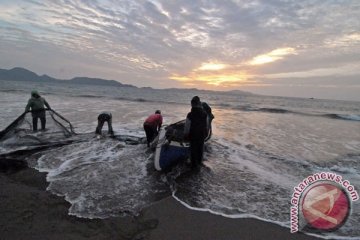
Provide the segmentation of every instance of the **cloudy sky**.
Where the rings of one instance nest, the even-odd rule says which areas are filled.
[[[260,1],[232,0],[138,0],[51,0],[47,1],[35,0],[0,0],[0,68],[24,67],[37,73],[64,79],[80,76],[98,77],[112,79],[142,87],[147,86],[158,88],[176,87],[221,90],[239,89],[261,94],[306,97],[360,100],[360,0],[264,0]]]

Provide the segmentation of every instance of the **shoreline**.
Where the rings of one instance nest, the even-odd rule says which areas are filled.
[[[302,233],[291,234],[289,229],[275,224],[255,219],[248,218],[234,219],[212,214],[208,212],[195,211],[187,208],[170,196],[159,201],[143,209],[138,217],[113,217],[105,219],[86,219],[68,215],[70,204],[61,197],[54,195],[47,191],[46,173],[41,173],[34,169],[20,164],[17,159],[17,164],[13,165],[14,159],[0,159],[0,232],[1,239],[11,240],[16,239],[38,239],[128,239],[146,240],[165,239],[243,239],[265,239],[270,237],[276,239],[319,239]]]
[[[148,240],[165,239],[179,240],[186,239],[217,239],[221,240],[256,239],[294,239],[298,240],[313,239],[321,239],[301,233],[292,234],[288,228],[272,223],[252,218],[229,218],[212,214],[206,211],[198,211],[187,208],[172,197],[168,197],[145,209],[141,216],[148,218],[156,218],[159,222],[158,227],[150,231]]]
[[[41,173],[34,169],[26,167],[19,170],[7,169],[0,172],[0,239],[8,240],[51,239],[55,240],[78,239],[143,239],[138,237],[147,233],[151,229],[155,227],[154,221],[145,221],[131,217],[113,217],[106,219],[86,219],[68,215],[68,211],[70,204],[62,197],[57,196],[47,191],[46,173]]]

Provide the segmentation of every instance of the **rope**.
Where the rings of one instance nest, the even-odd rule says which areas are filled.
[[[50,111],[57,116],[69,124],[71,133],[72,133],[76,134],[74,130],[73,131],[73,127],[71,123],[71,122],[58,113],[52,109],[46,109],[46,111]]]
[[[56,124],[57,124],[65,131],[65,135],[70,136],[72,135],[70,131],[68,131],[66,127],[57,120],[55,118],[53,113],[51,111],[50,115],[52,119],[53,119]]]

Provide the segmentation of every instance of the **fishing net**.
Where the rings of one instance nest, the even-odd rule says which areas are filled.
[[[31,112],[26,112],[21,115],[6,128],[0,132],[0,155],[4,155],[14,153],[25,150],[40,150],[46,148],[56,147],[74,143],[92,141],[95,137],[100,140],[105,139],[108,137],[105,133],[101,136],[97,135],[93,132],[76,134],[71,122],[53,110],[47,108],[46,113],[46,126],[45,130],[41,130],[41,121],[38,119],[38,130],[33,132],[33,120]],[[146,143],[146,138],[128,135],[116,134],[110,137],[115,140],[123,142],[127,145],[134,145]]]
[[[128,135],[116,135],[112,137],[112,138],[125,143],[125,144],[130,145],[146,144],[146,137],[140,137]]]
[[[47,145],[53,143],[57,143],[67,139],[75,134],[73,127],[69,121],[65,118],[53,110],[49,109],[46,109],[46,126],[45,130],[41,130],[41,122],[38,118],[38,130],[33,132],[33,120],[31,112],[26,112],[21,115],[6,128],[0,132],[0,147],[19,146]]]
[[[171,141],[182,142],[185,140],[184,135],[185,124],[185,120],[184,120],[177,122],[165,127],[166,133],[165,135],[167,139]]]
[[[167,140],[179,142],[186,142],[189,140],[185,138],[185,124],[186,120],[181,120],[181,121],[174,123],[166,127],[165,126],[166,133],[165,135]],[[208,141],[211,137],[212,133],[212,129],[211,124],[213,117],[211,118],[209,118],[209,123],[208,134],[206,138],[205,137],[205,141]]]

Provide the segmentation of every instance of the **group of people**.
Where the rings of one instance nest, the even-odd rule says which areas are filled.
[[[190,154],[191,164],[193,168],[198,168],[201,163],[203,159],[204,145],[205,140],[211,128],[211,122],[214,116],[210,107],[206,102],[201,102],[199,96],[194,96],[191,101],[191,111],[187,115],[185,123],[184,134],[184,138],[190,142]],[[156,110],[154,114],[150,115],[145,121],[143,125],[146,135],[148,148],[150,144],[157,135],[162,125],[163,121],[162,115],[160,110]]]
[[[211,121],[214,117],[212,113],[209,105],[204,102],[201,102],[199,96],[194,96],[191,101],[191,110],[187,115],[185,123],[184,138],[190,142],[190,156],[192,167],[197,168],[201,163],[203,158],[204,144],[206,137],[207,137],[209,128],[211,128]],[[31,111],[33,120],[33,131],[37,131],[38,119],[40,119],[41,125],[41,130],[45,130],[46,124],[45,106],[49,109],[51,109],[49,103],[35,90],[31,92],[31,96],[26,106],[25,111]],[[159,132],[163,122],[163,118],[160,110],[156,110],[155,113],[146,118],[143,124],[143,127],[146,134],[147,142],[147,146],[150,147],[150,143],[152,142]],[[104,123],[107,122],[108,126],[108,131],[110,135],[115,135],[112,126],[112,116],[110,112],[103,112],[98,115],[98,124],[95,131],[96,134],[101,134]]]

